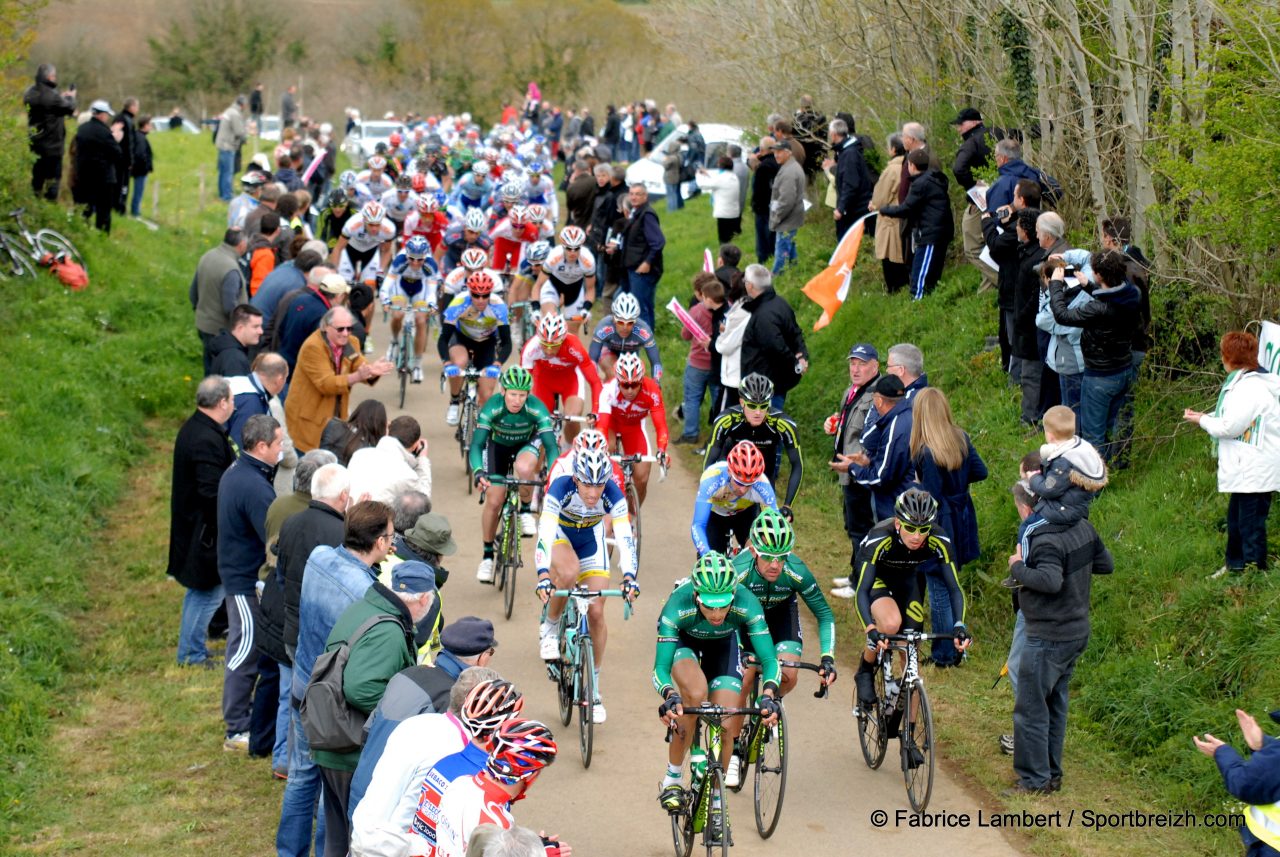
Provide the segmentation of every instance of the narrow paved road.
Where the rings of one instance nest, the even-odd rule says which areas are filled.
[[[411,386],[405,409],[422,423],[433,466],[433,507],[450,519],[460,550],[447,563],[452,575],[444,595],[447,616],[479,615],[494,620],[500,645],[493,666],[526,693],[526,715],[543,720],[557,733],[561,756],[539,779],[529,798],[514,807],[520,823],[560,834],[580,856],[627,855],[658,857],[672,853],[670,822],[655,800],[666,761],[664,730],[655,714],[659,701],[650,683],[657,617],[673,581],[688,574],[693,554],[688,530],[697,475],[675,466],[664,483],[652,483],[644,510],[644,548],[640,578],[643,594],[630,621],[624,623],[618,602],[609,602],[610,634],[601,685],[609,722],[596,728],[592,766],[584,771],[578,747],[577,724],[560,727],[555,690],[537,653],[538,602],[533,592],[532,539],[525,539],[524,562],[511,621],[503,620],[501,592],[475,582],[474,571],[481,557],[480,512],[476,495],[467,496],[464,470],[452,430],[443,421],[448,398],[438,391],[439,364],[431,342],[424,363],[426,383]],[[785,804],[777,832],[768,843],[754,829],[750,783],[729,801],[737,855],[778,854],[847,855],[872,846],[884,853],[909,854],[912,849],[947,850],[977,857],[1020,854],[997,828],[914,829],[896,821],[898,811],[909,811],[900,770],[894,764],[896,741],[880,770],[870,771],[862,761],[849,704],[851,683],[848,665],[840,664],[843,672],[830,701],[813,699],[813,674],[802,673],[802,683],[788,699],[791,756]],[[973,799],[939,769],[929,812],[967,813],[976,826],[979,806]],[[389,418],[397,417],[398,380],[387,376],[375,388],[361,387],[354,400],[375,396],[388,404]],[[381,355],[390,333],[379,317],[373,332]],[[869,820],[876,809],[888,813],[888,825],[877,829]],[[806,660],[817,661],[817,652],[806,651]]]

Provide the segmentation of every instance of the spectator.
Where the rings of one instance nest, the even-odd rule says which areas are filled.
[[[818,171],[827,147],[823,132],[827,122],[826,118],[814,109],[812,96],[806,94],[800,97],[800,107],[795,112],[792,123],[795,133],[795,139],[802,144],[804,152],[801,166],[808,180],[812,180]]]
[[[281,451],[282,428],[274,419],[264,414],[249,418],[243,429],[242,454],[221,478],[218,495],[218,570],[225,593],[229,623],[222,703],[226,731],[225,750],[248,750],[251,706],[257,677],[255,630],[258,618],[259,601],[256,588],[259,570],[265,561],[266,539],[266,513],[275,496],[272,481],[276,462]]]
[[[703,399],[711,386],[712,372],[712,358],[709,350],[712,344],[710,333],[714,328],[713,314],[724,306],[724,287],[716,275],[703,272],[695,276],[693,283],[697,301],[690,311],[690,315],[699,326],[709,334],[707,338],[695,340],[693,334],[682,326],[681,338],[691,343],[683,378],[683,412],[684,426],[682,434],[674,442],[696,444],[700,436],[699,423]],[[715,398],[713,394],[712,398],[713,408]]]
[[[1247,763],[1233,747],[1208,733],[1193,738],[1196,748],[1216,762],[1227,792],[1234,798],[1246,803],[1245,826],[1240,829],[1240,835],[1246,847],[1245,857],[1275,857],[1280,854],[1280,838],[1276,831],[1280,822],[1275,804],[1280,800],[1280,764],[1277,760],[1280,743],[1274,738],[1263,734],[1256,720],[1240,708],[1235,713],[1246,744],[1252,753]],[[1269,714],[1274,722],[1280,723],[1280,712],[1274,711]]]
[[[1095,283],[1091,291],[1093,300],[1073,310],[1069,308],[1065,293],[1063,271],[1055,271],[1050,282],[1050,304],[1055,320],[1065,325],[1082,327],[1081,348],[1085,364],[1085,374],[1081,386],[1081,433],[1109,462],[1117,447],[1106,440],[1115,428],[1119,413],[1134,379],[1132,348],[1133,331],[1139,325],[1141,298],[1137,288],[1126,280],[1127,262],[1121,253],[1104,251],[1093,255],[1091,262]]]
[[[328,311],[321,320],[319,329],[307,339],[300,350],[290,392],[286,402],[286,414],[292,430],[296,447],[303,452],[318,447],[325,424],[333,415],[346,419],[350,389],[356,383],[374,384],[381,377],[395,368],[385,358],[369,363],[350,341],[355,317],[344,307],[338,306]]]
[[[1050,335],[1044,363],[1047,369],[1058,378],[1060,404],[1070,408],[1079,419],[1080,410],[1080,392],[1084,369],[1083,357],[1080,346],[1081,328],[1062,325],[1054,320],[1048,299],[1048,280],[1054,270],[1065,266],[1065,262],[1058,258],[1049,258],[1043,264],[1040,271],[1041,281],[1038,310],[1035,318],[1036,328]],[[1068,308],[1074,309],[1093,299],[1083,287],[1071,286],[1068,293]]]
[[[351,290],[350,286],[342,276],[323,266],[317,266],[308,274],[308,284],[305,289],[287,294],[277,306],[275,317],[275,332],[271,345],[272,349],[280,352],[290,364],[292,370],[296,368],[300,351],[305,341],[313,334],[326,313],[347,303]]]
[[[751,315],[744,305],[747,299],[744,274],[739,272],[732,277],[730,288],[726,292],[726,303],[728,308],[723,317],[723,322],[714,347],[721,357],[720,394],[717,401],[713,401],[711,412],[713,422],[715,416],[739,402],[738,389],[742,375],[741,368],[741,349],[747,323]]]
[[[886,144],[889,160],[879,177],[873,190],[867,209],[877,211],[875,241],[875,255],[881,262],[886,291],[891,295],[906,286],[910,277],[910,267],[902,232],[904,221],[884,215],[882,208],[898,203],[900,186],[902,182],[901,174],[905,166],[906,151],[899,133],[889,134]]]
[[[680,138],[676,138],[676,145],[669,146],[662,160],[666,208],[669,213],[684,208],[684,201],[681,190],[682,158],[679,143]]]
[[[1020,609],[1017,584],[1012,577],[1007,577],[1000,582],[1011,589],[1012,606],[1015,614],[1015,622],[1011,637],[1010,649],[1006,661],[1006,665],[1011,690],[1016,700],[1021,653],[1025,649],[1026,631],[1025,617]],[[1019,521],[1017,532],[1017,543],[1021,545],[1027,529],[1043,519],[1034,510],[1040,500],[1030,488],[1027,479],[1024,475],[1011,489]],[[1037,451],[1024,456],[1020,464],[1020,470],[1024,473],[1038,471],[1042,465]],[[999,743],[1003,755],[1012,755],[1014,751],[1014,737],[1012,733],[1000,735]]]
[[[849,477],[849,457],[865,451],[860,439],[873,401],[872,391],[880,376],[878,352],[869,342],[853,345],[848,354],[848,368],[850,383],[843,396],[840,410],[828,417],[825,425],[826,433],[834,437],[834,447],[830,467],[837,472],[842,491],[844,524],[852,545],[850,568],[854,572],[853,558],[862,539],[876,522],[872,513],[871,494],[867,488]],[[850,578],[838,579],[832,593],[850,599],[856,594]]]
[[[29,146],[36,159],[32,167],[32,192],[52,201],[57,199],[63,172],[63,157],[65,146],[65,117],[75,115],[75,88],[69,88],[61,93],[57,91],[57,69],[52,63],[43,63],[37,67],[33,85],[26,90],[22,99],[27,108]]]
[[[212,340],[222,331],[231,327],[231,315],[234,309],[246,300],[246,279],[239,263],[247,248],[247,243],[240,229],[233,228],[226,230],[221,244],[202,255],[189,288],[189,300],[195,312],[195,326],[204,348],[204,375],[211,374],[213,354],[208,350]]]
[[[217,564],[218,488],[223,474],[236,458],[236,452],[229,440],[226,425],[234,406],[229,384],[221,376],[208,376],[198,384],[195,397],[196,409],[179,430],[174,446],[171,487],[170,524],[167,573],[186,588],[181,614],[177,661],[181,665],[215,667],[206,646],[206,630],[224,595]]]
[[[331,631],[348,607],[360,600],[377,579],[376,567],[385,557],[391,546],[391,509],[383,503],[365,501],[354,504],[348,511],[342,545],[338,547],[317,546],[305,561],[299,603],[297,644],[293,663],[294,742],[290,749],[290,768],[281,810],[281,819],[277,836],[277,851],[302,854],[309,848],[312,823],[321,789],[321,769],[312,759],[305,732],[296,713],[310,679],[316,660],[325,649]],[[335,842],[335,851],[330,853],[326,834],[323,853],[346,854],[346,841]],[[343,817],[337,835],[345,840],[346,821]],[[324,817],[327,821],[332,810],[327,800]],[[288,521],[281,537],[282,548],[286,537]]]
[[[351,708],[368,715],[376,708],[391,677],[415,664],[414,628],[427,614],[436,600],[436,584],[433,570],[423,563],[407,562],[394,567],[390,588],[375,580],[359,600],[347,607],[335,624],[326,642],[325,651],[331,651],[347,643],[359,628],[370,619],[385,618],[351,641],[343,678],[344,700]],[[345,857],[350,845],[349,806],[350,788],[361,750],[351,752],[313,751],[322,776],[326,827],[325,854],[329,857]],[[387,531],[382,538],[388,546],[395,533]]]
[[[1046,254],[1038,236],[1036,225],[1041,215],[1040,210],[1024,208],[1016,214],[1016,235],[1018,243],[1018,273],[1013,292],[1013,309],[1008,330],[1012,355],[1015,361],[1018,382],[1021,387],[1021,419],[1024,427],[1036,427],[1043,414],[1041,388],[1045,368],[1040,354],[1038,332],[1034,322],[1040,289],[1039,267],[1046,261]]]
[[[931,292],[940,278],[948,247],[954,235],[954,227],[947,187],[947,179],[941,171],[930,166],[931,154],[921,146],[909,153],[906,158],[910,184],[904,202],[886,207],[883,212],[891,217],[905,218],[909,230],[912,253],[912,264],[909,279],[913,300],[921,300],[927,292]]]
[[[874,188],[873,181],[859,142],[843,119],[835,119],[829,125],[829,138],[835,159],[828,158],[823,165],[825,169],[834,163],[836,202],[833,213],[837,244],[853,223],[869,210]]]
[[[572,163],[569,182],[566,192],[566,204],[568,224],[585,229],[590,225],[597,193],[597,183],[585,160],[575,159]]]
[[[1222,337],[1220,348],[1222,362],[1227,374],[1212,414],[1186,409],[1184,419],[1198,426],[1215,439],[1218,459],[1218,491],[1228,494],[1226,561],[1214,576],[1267,569],[1267,520],[1274,490],[1280,490],[1280,379],[1258,366],[1258,341],[1252,333],[1232,331]]]
[[[1141,324],[1134,330],[1133,345],[1133,355],[1134,380],[1122,405],[1116,428],[1116,452],[1112,461],[1112,468],[1123,469],[1128,466],[1129,452],[1133,427],[1133,396],[1138,373],[1146,354],[1153,344],[1150,333],[1151,322],[1150,289],[1151,264],[1140,249],[1131,243],[1132,226],[1128,218],[1118,217],[1102,221],[1101,229],[1102,249],[1122,252],[1128,263],[1126,279],[1138,288],[1141,298],[1139,314]]]
[[[1062,789],[1062,758],[1069,702],[1068,687],[1076,662],[1089,643],[1091,575],[1112,573],[1114,561],[1087,518],[1068,526],[1042,521],[1027,527],[1019,546],[1009,558],[1010,577],[1018,587],[1018,601],[1025,620],[1025,645],[1018,659],[1018,677],[1014,713],[1014,769],[1019,779],[1006,794],[1046,794]]]
[[[296,98],[297,85],[290,85],[282,96],[281,103],[281,129],[293,129],[297,122],[300,107]]]
[[[870,491],[876,522],[894,517],[894,504],[898,495],[909,486],[913,478],[910,445],[912,418],[912,406],[905,396],[904,386],[897,376],[887,373],[875,383],[872,405],[876,414],[876,422],[861,437],[864,451],[840,457],[841,462],[849,464],[849,477]]]
[[[127,182],[127,176],[119,172],[123,127],[119,122],[108,125],[111,117],[111,108],[105,100],[98,100],[91,103],[91,119],[78,127],[74,141],[75,153],[73,196],[75,201],[86,206],[84,218],[95,217],[95,228],[106,233],[110,232],[112,211],[118,202],[119,188],[122,181]]]
[[[712,192],[713,214],[717,225],[718,243],[728,244],[734,236],[736,224],[740,216],[739,181],[733,170],[733,160],[726,155],[721,155],[717,163],[717,169],[712,173],[701,167],[696,174],[696,182],[699,188]]]
[[[252,361],[252,352],[256,352],[262,336],[262,312],[248,303],[236,305],[229,317],[229,328],[223,328],[206,346],[206,361],[210,366],[210,373],[230,377],[248,375]]]
[[[733,244],[727,243],[720,246],[716,261],[715,276],[719,279],[726,292],[731,288],[734,275],[742,274],[739,266],[742,256],[742,250]]]
[[[656,332],[655,303],[657,286],[663,272],[663,251],[666,241],[657,215],[649,205],[647,191],[643,184],[633,184],[628,193],[631,209],[622,233],[622,264],[626,272],[626,290],[634,294],[641,306],[641,318]]]
[[[891,347],[887,353],[886,373],[898,377],[903,383],[905,400],[909,403],[913,401],[916,394],[921,390],[928,387],[928,379],[925,372],[923,354],[917,346],[909,343],[900,343]]]
[[[387,434],[389,423],[384,405],[376,399],[364,399],[352,412],[349,420],[345,421],[337,417],[330,419],[326,425],[321,438],[321,446],[337,455],[339,462],[346,466],[356,451],[373,447]]]
[[[770,228],[770,216],[773,184],[779,170],[779,164],[774,155],[775,138],[767,135],[762,137],[756,150],[748,157],[747,164],[754,174],[751,192],[751,206],[754,218],[755,228],[757,263],[764,264],[774,255],[776,239]]]
[[[734,237],[742,233],[742,216],[748,204],[749,195],[750,173],[743,159],[742,148],[734,143],[726,147],[726,153],[731,160],[733,172],[739,183],[738,192],[739,203],[733,231]]]
[[[376,446],[363,448],[351,454],[348,466],[352,477],[352,490],[355,495],[389,503],[403,490],[415,489],[430,498],[432,481],[430,460],[427,455],[427,440],[421,437],[419,422],[413,416],[403,415],[392,420],[387,429],[387,434],[378,440]]]
[[[250,268],[249,293],[251,297],[255,294],[263,281],[274,269],[278,260],[278,251],[276,243],[281,234],[281,216],[274,211],[266,211],[257,223],[259,232],[251,235],[249,246]]]
[[[245,95],[238,95],[221,117],[215,135],[215,147],[217,151],[218,190],[220,199],[229,203],[232,198],[231,178],[236,169],[236,158],[247,137],[245,122],[242,112],[246,102]]]
[[[291,291],[306,289],[307,275],[322,262],[324,253],[323,242],[313,240],[305,243],[302,250],[292,259],[276,267],[264,280],[250,300],[250,304],[262,311],[264,329],[263,342],[270,342],[272,338],[277,307],[283,297]]]
[[[264,85],[260,82],[255,85],[254,90],[250,93],[248,106],[251,118],[258,130],[261,134],[261,118],[264,112]]]
[[[121,111],[114,118],[112,124],[121,126],[122,134],[120,141],[121,156],[117,165],[118,189],[119,195],[114,205],[119,214],[125,214],[129,190],[129,180],[132,175],[135,157],[137,132],[136,120],[139,104],[137,97],[128,97],[123,103]]]
[[[991,162],[991,134],[984,126],[981,114],[976,108],[966,107],[959,112],[951,124],[961,136],[962,142],[956,154],[952,168],[953,176],[966,193],[979,182],[973,170],[985,170]],[[979,259],[984,243],[980,209],[971,199],[967,199],[962,220],[962,241],[966,259],[980,271],[983,279],[983,288],[990,288],[996,285],[995,272]]]
[[[774,391],[770,406],[777,410],[783,410],[787,393],[798,384],[808,365],[807,346],[790,304],[773,289],[771,273],[761,265],[749,265],[745,272],[746,301],[743,308],[750,314],[743,333],[740,372],[743,377],[753,373],[761,374],[773,381]]]
[[[914,398],[910,450],[917,481],[938,503],[938,525],[952,543],[954,564],[958,573],[966,563],[976,560],[980,553],[976,513],[969,486],[987,478],[988,470],[969,437],[954,421],[949,403],[944,393],[936,388],[926,388]],[[931,628],[949,628],[953,623],[950,601],[941,570],[934,566],[926,574],[932,615]],[[935,666],[945,667],[958,665],[960,656],[950,638],[932,641],[932,655]]]
[[[184,123],[182,112],[180,107],[175,106],[170,115],[168,121],[168,130],[173,131],[182,130]]]
[[[1035,209],[1038,217],[1040,202],[1039,184],[1022,179],[1015,187],[1012,204],[994,213],[982,211],[981,222],[985,242],[992,258],[998,266],[997,281],[997,305],[999,309],[999,343],[1002,365],[1009,374],[1011,382],[1018,383],[1020,379],[1019,358],[1013,354],[1012,331],[1015,326],[1015,296],[1020,276],[1020,241],[1016,227],[1017,213],[1025,209]]]
[[[154,171],[154,162],[152,150],[148,137],[153,129],[152,116],[144,115],[138,118],[134,141],[131,174],[133,178],[133,189],[130,210],[131,216],[136,219],[141,217],[141,207],[147,176]]]
[[[1024,162],[1021,158],[1022,153],[1021,142],[1012,138],[1006,138],[999,141],[995,148],[995,160],[999,176],[987,191],[987,211],[994,215],[1000,207],[1011,204],[1015,187],[1019,180],[1025,179],[1034,181],[1041,190],[1042,203],[1047,207],[1061,197],[1061,188],[1057,181],[1042,171],[1034,168]]]
[[[781,141],[775,143],[772,150],[779,168],[773,182],[770,202],[768,228],[775,234],[775,258],[772,271],[774,275],[780,274],[788,264],[793,264],[798,260],[795,242],[796,232],[804,224],[805,208],[805,175],[797,158],[802,157],[804,148],[794,141]]]
[[[266,176],[256,169],[251,169],[240,177],[241,192],[228,204],[227,224],[229,228],[240,228],[250,234],[245,228],[250,213],[260,207],[262,194],[268,185]]]
[[[258,197],[258,205],[253,207],[245,214],[243,222],[245,233],[250,239],[261,231],[261,219],[266,213],[277,211],[280,199],[285,195],[281,185],[273,181],[269,181],[261,187]]]
[[[264,352],[255,359],[250,370],[243,375],[228,377],[236,410],[228,423],[228,433],[239,449],[243,447],[242,433],[245,424],[250,417],[261,414],[275,416],[271,405],[285,385],[288,374],[288,366],[280,355],[270,352]],[[288,447],[288,453],[294,452],[286,431],[281,442]]]

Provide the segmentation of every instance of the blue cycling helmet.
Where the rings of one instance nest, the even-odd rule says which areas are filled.
[[[422,236],[412,236],[406,243],[404,249],[406,256],[410,259],[425,259],[430,253],[430,245],[428,240]]]
[[[592,485],[602,485],[607,483],[612,475],[612,463],[607,453],[600,450],[584,449],[577,452],[574,471],[575,478],[582,483]]]
[[[358,176],[353,170],[347,170],[340,174],[339,183],[343,189],[349,189],[355,186],[358,181]]]
[[[545,167],[543,163],[539,161],[534,161],[529,164],[528,169],[530,173],[541,173],[545,172]]]
[[[548,256],[551,249],[550,243],[545,240],[539,240],[529,245],[526,251],[526,258],[532,264],[542,264]]]

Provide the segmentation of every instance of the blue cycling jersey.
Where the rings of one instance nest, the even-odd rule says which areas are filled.
[[[777,505],[776,493],[763,474],[743,493],[739,494],[735,489],[736,484],[729,475],[728,462],[721,461],[710,466],[703,473],[700,479],[691,528],[691,534],[697,553],[701,555],[710,549],[707,539],[706,526],[712,512],[722,516],[734,515],[747,509],[754,504],[775,509]]]

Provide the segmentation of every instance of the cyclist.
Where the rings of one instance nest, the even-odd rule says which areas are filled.
[[[513,468],[518,479],[530,481],[536,478],[540,454],[544,452],[549,460],[555,460],[558,448],[550,415],[541,403],[528,395],[532,385],[531,374],[521,366],[511,366],[502,375],[503,393],[488,398],[480,411],[468,458],[473,480],[485,493],[485,505],[482,515],[483,556],[477,571],[477,579],[483,583],[493,583],[494,541],[501,509],[506,497],[505,476]],[[523,535],[533,536],[536,532],[536,524],[530,507],[531,487],[521,487],[520,523]]]
[[[489,209],[490,227],[494,227],[504,218],[508,217],[512,207],[524,205],[523,190],[519,183],[508,181],[500,185],[494,192],[487,204]]]
[[[559,220],[558,198],[554,183],[542,161],[535,160],[529,163],[525,184],[526,196],[528,204],[546,206],[550,220],[553,224]]]
[[[780,512],[764,508],[750,527],[748,550],[739,552],[731,561],[740,582],[760,600],[777,656],[798,659],[804,651],[797,597],[802,598],[817,622],[821,655],[821,675],[825,684],[834,683],[836,676],[834,650],[836,635],[834,616],[821,588],[808,566],[793,553],[794,533],[792,526]],[[742,761],[741,753],[735,753],[726,771],[726,785],[738,787]],[[795,687],[797,669],[782,667],[779,694],[782,698]],[[756,666],[746,668],[743,681],[744,688],[752,687]],[[749,704],[745,688],[739,705]]]
[[[410,176],[403,174],[395,179],[394,188],[385,192],[380,200],[392,225],[395,229],[397,235],[403,234],[404,223],[410,213],[416,211],[417,198],[412,189],[412,180]]]
[[[596,263],[591,251],[582,246],[586,240],[585,232],[578,226],[567,226],[560,233],[561,244],[550,251],[537,284],[543,315],[559,310],[570,322],[576,334],[585,335],[585,325],[596,295]]]
[[[523,253],[515,275],[512,279],[511,295],[519,294],[524,296],[527,302],[526,311],[535,315],[539,312],[537,300],[528,300],[532,297],[534,284],[540,277],[547,258],[552,248],[550,242],[543,240],[538,240],[527,246]]]
[[[932,532],[937,518],[937,502],[929,493],[917,488],[911,488],[900,494],[895,503],[895,517],[877,523],[862,541],[857,554],[857,611],[866,629],[867,643],[855,679],[858,702],[870,705],[876,702],[874,675],[877,650],[885,650],[889,644],[885,637],[905,629],[922,631],[927,610],[923,599],[926,591],[925,568],[936,562],[940,580],[947,590],[955,622],[952,631],[957,649],[964,652],[971,639],[964,623],[965,598],[959,584],[950,541],[942,532]],[[909,765],[914,768],[924,761],[918,748],[910,747]],[[934,633],[946,633],[946,629],[934,629]]]
[[[487,231],[487,218],[482,210],[474,209],[468,211],[461,221],[449,226],[440,245],[436,251],[436,258],[443,272],[447,273],[460,263],[462,254],[468,249],[475,248],[482,250],[487,254],[493,245]]]
[[[499,220],[489,233],[493,243],[490,265],[511,281],[511,288],[507,293],[514,317],[522,316],[529,296],[514,279],[514,274],[518,271],[525,247],[537,240],[537,229],[527,222],[527,210],[524,205],[517,204],[512,206],[504,217]]]
[[[413,172],[409,174],[411,182],[411,188],[416,195],[421,196],[427,193],[434,194],[442,189],[436,176],[427,169],[424,161],[419,160],[414,163]]]
[[[740,441],[749,440],[759,449],[765,460],[765,474],[776,489],[781,460],[780,450],[785,450],[790,462],[790,472],[784,500],[779,509],[789,520],[792,516],[791,509],[803,475],[803,464],[796,425],[793,419],[784,412],[771,408],[770,403],[774,387],[772,381],[762,374],[752,373],[741,380],[739,391],[741,404],[730,408],[715,419],[703,466],[719,461]]]
[[[556,628],[565,607],[565,599],[551,595],[556,588],[566,589],[581,584],[593,591],[605,590],[610,580],[609,551],[605,542],[605,516],[609,517],[623,575],[622,589],[628,602],[638,597],[637,564],[625,495],[613,479],[612,461],[606,451],[584,450],[577,453],[573,476],[563,476],[551,483],[544,499],[539,521],[535,561],[538,578],[536,592],[548,609],[540,628],[540,655],[545,660],[556,660],[560,654]],[[599,673],[603,663],[607,638],[603,599],[592,599],[588,609],[588,619],[595,655],[593,722],[606,723],[606,713],[600,694]]]
[[[451,180],[449,169],[447,164],[441,155],[441,146],[429,143],[423,150],[422,156],[416,163],[418,171],[433,176],[443,190],[447,192],[450,186]]]
[[[356,282],[376,276],[378,272],[388,270],[396,230],[386,220],[384,207],[375,200],[364,204],[359,213],[347,221],[330,256],[330,265],[349,282]]]
[[[578,433],[571,446],[558,456],[549,468],[547,480],[548,486],[561,476],[572,476],[578,453],[587,450],[609,451],[606,437],[596,429],[588,428]],[[625,478],[621,466],[611,458],[614,482],[625,492]]]
[[[433,193],[427,192],[418,196],[416,203],[415,210],[408,215],[405,221],[403,235],[406,240],[414,236],[421,236],[428,239],[433,257],[439,249],[448,226],[448,216],[439,211],[438,200]]]
[[[643,363],[637,354],[627,353],[618,358],[615,378],[604,385],[599,398],[597,428],[613,442],[620,441],[623,455],[655,456],[665,462],[669,438],[661,389],[654,380],[646,377]],[[652,466],[651,462],[643,461],[635,463],[633,471],[638,503],[642,506],[647,493],[647,484]],[[646,417],[650,418],[656,430],[656,445],[647,432]]]
[[[527,205],[529,222],[538,229],[539,239],[553,242],[555,237],[555,220],[549,217],[548,207],[537,203]]]
[[[489,254],[477,247],[473,247],[463,251],[459,265],[453,268],[441,281],[440,300],[446,303],[463,290],[468,278],[476,272],[485,272],[495,281],[495,294],[502,295],[504,291],[502,279],[498,272],[489,267]]]
[[[470,363],[483,372],[477,384],[481,402],[487,402],[492,395],[503,365],[512,351],[506,304],[493,294],[496,284],[493,276],[481,271],[468,276],[466,291],[454,297],[441,315],[442,339],[447,345],[448,361],[443,370],[449,380],[451,399],[445,421],[450,425],[458,425],[463,383],[462,373]]]
[[[346,197],[353,208],[357,209],[367,202],[375,200],[375,196],[366,184],[360,182],[357,173],[351,170],[346,170],[340,174],[338,181],[338,187]]]
[[[375,198],[380,198],[385,192],[394,188],[394,181],[386,172],[388,165],[386,158],[380,154],[375,154],[367,160],[367,169],[358,174],[357,178],[360,183],[364,184]]]
[[[718,462],[705,469],[700,478],[691,528],[692,540],[699,555],[712,551],[723,553],[728,551],[730,535],[736,536],[739,546],[747,544],[750,527],[761,507],[777,509],[775,492],[764,474],[764,460],[758,449],[749,441],[741,441],[731,449],[725,461]]]
[[[430,258],[430,247],[426,237],[414,236],[406,241],[404,251],[393,260],[380,292],[380,298],[384,306],[400,307],[391,313],[390,323],[392,343],[388,351],[387,360],[394,363],[397,359],[396,351],[406,308],[431,307],[439,271],[434,259]],[[422,383],[421,359],[426,347],[426,324],[424,320],[415,325],[412,363],[412,383]]]
[[[490,163],[482,160],[472,164],[471,171],[458,180],[451,195],[450,204],[464,213],[474,209],[482,210],[494,188],[493,182],[489,177],[491,170]]]
[[[352,215],[353,205],[342,189],[335,189],[329,194],[326,206],[320,214],[316,231],[316,237],[325,243],[328,249],[332,251],[340,238],[343,227]]]
[[[659,716],[671,730],[668,767],[661,785],[660,803],[667,809],[679,808],[681,798],[681,768],[695,724],[694,715],[684,715],[684,705],[697,706],[706,701],[724,707],[736,706],[742,687],[739,629],[743,630],[761,666],[763,678],[760,712],[766,726],[774,725],[779,713],[779,666],[761,603],[746,587],[738,585],[732,565],[721,553],[710,552],[698,558],[690,577],[675,588],[663,607],[659,621],[653,680],[654,686],[664,701],[659,708]],[[732,746],[741,729],[740,716],[723,721],[722,764],[727,767]],[[713,840],[722,831],[712,830]]]
[[[533,374],[533,394],[551,411],[555,411],[557,398],[562,402],[562,414],[581,416],[597,411],[602,387],[597,372],[580,340],[568,332],[563,318],[557,314],[543,316],[539,323],[538,335],[524,345],[521,355],[521,365]],[[570,443],[578,432],[578,423],[566,422],[563,427],[564,440]],[[590,392],[589,402],[587,398],[588,387]]]
[[[649,358],[655,380],[660,382],[663,374],[662,366],[654,333],[647,323],[639,320],[640,304],[633,294],[623,292],[614,298],[611,315],[605,317],[595,329],[589,351],[591,358],[599,366],[605,380],[612,378],[614,364],[621,354],[638,352],[643,347]]]

